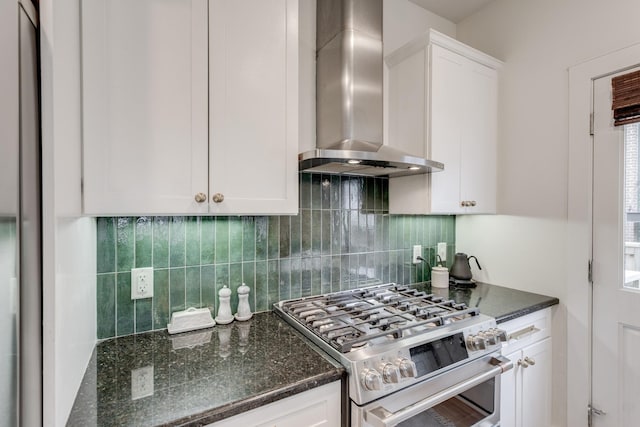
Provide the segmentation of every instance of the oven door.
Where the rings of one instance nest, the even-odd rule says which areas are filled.
[[[500,416],[500,374],[512,368],[512,362],[501,356],[496,352],[449,370],[441,374],[360,407],[351,401],[351,423],[353,427],[389,427],[393,426],[410,427],[416,426],[427,427],[453,426],[458,427],[492,427],[499,426]]]

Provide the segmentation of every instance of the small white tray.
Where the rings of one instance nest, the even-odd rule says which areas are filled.
[[[172,313],[171,322],[167,325],[168,333],[173,334],[211,327],[216,324],[208,308],[203,308],[197,309],[192,307],[185,310]]]

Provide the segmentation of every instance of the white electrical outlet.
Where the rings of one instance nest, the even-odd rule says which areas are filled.
[[[446,261],[447,257],[447,246],[446,242],[439,242],[437,245],[437,256],[439,256],[440,257],[436,259],[436,261],[444,263]]]
[[[413,255],[412,260],[413,264],[420,264],[422,261],[417,257],[422,257],[422,245],[414,245],[413,248]]]
[[[131,390],[132,400],[135,400],[153,395],[154,393],[154,365],[143,367],[131,371]]]
[[[140,299],[153,297],[153,268],[135,268],[131,270],[131,299]]]

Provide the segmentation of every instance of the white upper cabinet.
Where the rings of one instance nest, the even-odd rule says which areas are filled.
[[[502,62],[432,30],[398,49],[384,59],[389,70],[389,145],[400,148],[410,153],[444,163],[445,171],[426,175],[390,179],[390,212],[409,214],[441,214],[496,213],[496,158],[498,71]]]
[[[194,194],[208,192],[208,151],[207,0],[85,0],[82,5],[83,131],[83,201],[85,214],[206,213],[207,203],[195,203]]]
[[[83,119],[83,200],[85,213],[97,215],[142,214],[268,214],[297,212],[298,78],[298,0],[85,0],[82,5]],[[213,195],[222,194],[223,202],[214,203]]]
[[[210,40],[209,74],[210,78],[210,122],[209,181],[210,197],[216,194],[224,195],[224,202],[210,204],[212,213],[261,213],[265,214],[298,213],[298,84],[298,0],[210,0],[209,4]]]

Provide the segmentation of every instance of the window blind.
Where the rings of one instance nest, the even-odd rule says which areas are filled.
[[[612,78],[612,107],[614,118],[614,125],[619,126],[631,123],[640,122],[640,70]]]

